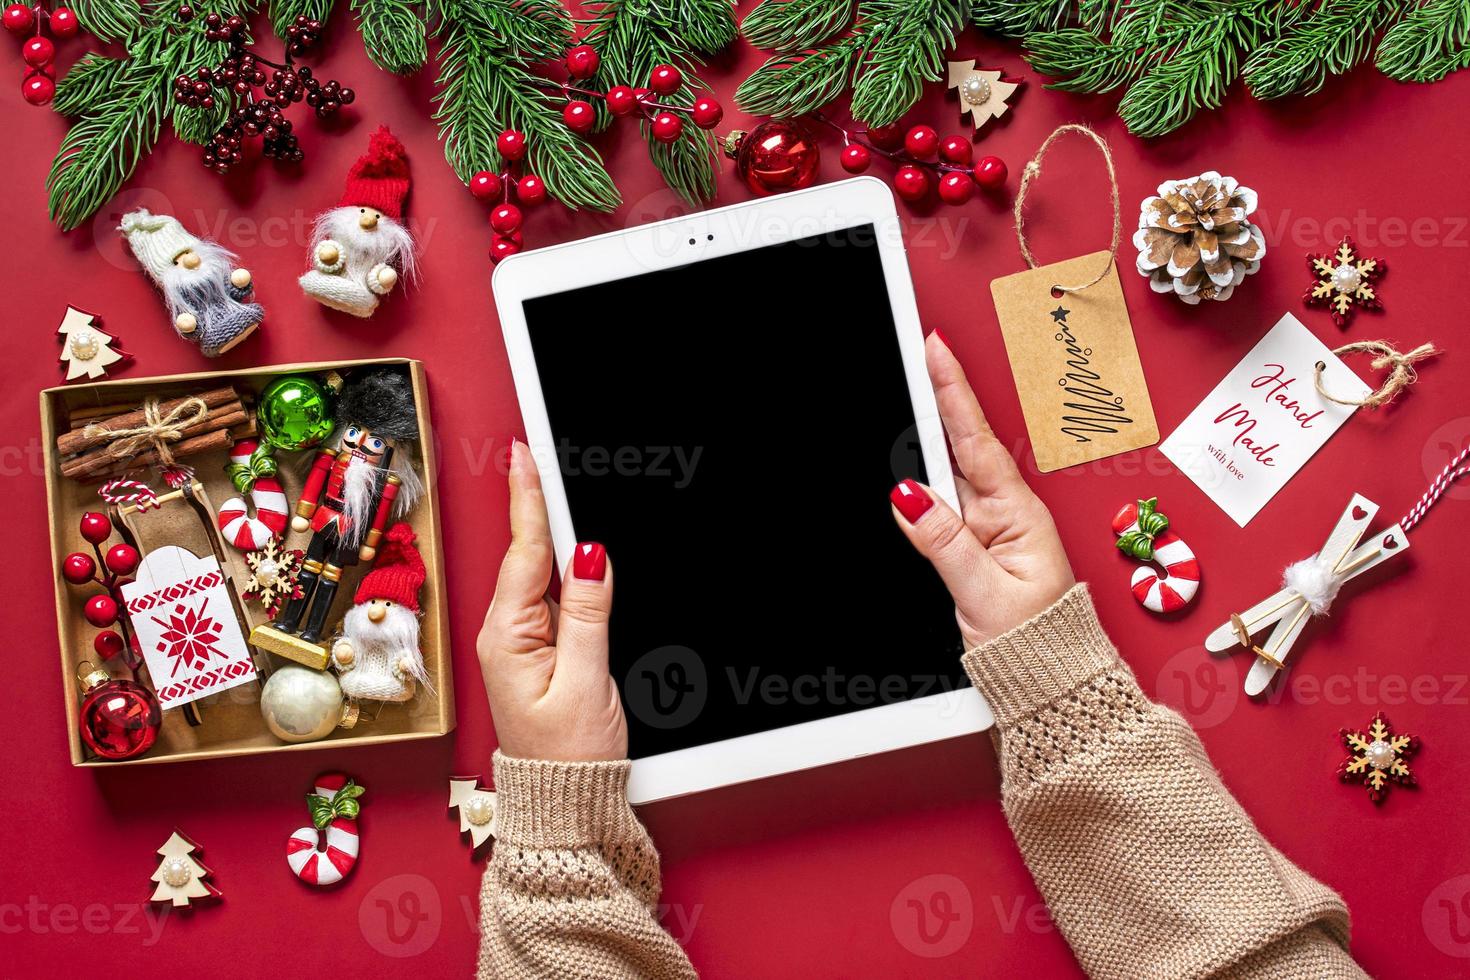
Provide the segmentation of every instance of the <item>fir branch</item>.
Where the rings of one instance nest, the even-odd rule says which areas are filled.
[[[423,7],[417,0],[351,0],[351,9],[356,14],[365,49],[370,59],[381,69],[400,75],[412,74],[422,67],[427,59],[427,32]]]
[[[126,59],[109,57],[97,52],[88,52],[58,81],[52,107],[58,113],[65,116],[79,116],[98,103],[117,87],[120,75],[127,66]]]
[[[831,38],[853,22],[853,0],[764,0],[741,20],[740,29],[746,40],[757,47],[784,53],[814,47]]]
[[[945,52],[953,46],[970,10],[967,0],[867,0],[858,6],[866,34],[864,56],[857,69],[851,104],[852,116],[874,127],[895,122],[919,100],[924,83],[942,80]]]
[[[119,41],[129,36],[139,23],[142,13],[138,0],[73,0],[68,4],[77,16],[78,21],[85,30],[104,41]]]
[[[1344,73],[1368,58],[1376,33],[1403,12],[1407,0],[1334,0],[1311,11],[1277,37],[1273,37],[1252,52],[1244,67],[1246,83],[1252,95],[1263,100],[1294,94],[1311,94],[1321,90],[1328,76]]]
[[[333,9],[335,0],[269,0],[269,15],[273,29],[277,36],[284,40],[287,28],[293,24],[298,16],[305,16],[309,19],[321,21],[325,25]]]
[[[1470,5],[1463,0],[1427,0],[1409,11],[1402,20],[1383,35],[1378,47],[1375,65],[1387,76],[1399,81],[1430,82],[1439,80],[1454,71],[1470,66]]]
[[[1153,63],[1143,75],[1131,85],[1119,104],[1118,112],[1132,134],[1146,138],[1161,135],[1180,127],[1202,109],[1212,110],[1219,107],[1229,86],[1239,74],[1242,44],[1249,39],[1241,34],[1250,30],[1250,23],[1236,23],[1240,13],[1225,9],[1193,27],[1170,54]]]
[[[1073,22],[1074,0],[974,0],[970,17],[975,26],[1009,36],[1021,36],[1037,31],[1055,31]],[[1083,0],[1084,6],[1091,0]]]
[[[801,115],[814,111],[841,96],[846,89],[860,53],[856,37],[846,37],[821,47],[773,57],[762,65],[737,87],[735,101],[746,112],[758,115]]]

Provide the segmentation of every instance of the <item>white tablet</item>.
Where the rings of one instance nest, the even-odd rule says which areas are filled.
[[[984,730],[991,712],[965,678],[952,603],[936,574],[894,525],[887,494],[900,479],[914,476],[956,504],[945,439],[924,361],[922,335],[892,195],[883,182],[867,176],[515,255],[495,268],[493,287],[529,441],[543,480],[559,566],[565,568],[579,539],[605,543],[616,570],[610,667],[623,692],[630,733],[632,801],[645,802]]]

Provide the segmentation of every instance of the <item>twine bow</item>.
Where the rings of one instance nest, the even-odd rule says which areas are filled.
[[[175,466],[175,461],[168,444],[182,440],[184,430],[203,421],[210,410],[202,399],[195,397],[185,399],[176,407],[165,415],[160,415],[158,397],[149,397],[143,402],[144,424],[139,427],[110,430],[97,423],[90,423],[84,430],[85,436],[90,439],[105,437],[109,438],[108,455],[116,460],[136,455],[144,449],[151,448],[156,452],[159,464],[165,468]]]
[[[1341,399],[1326,391],[1322,383],[1322,378],[1326,365],[1320,361],[1315,365],[1314,385],[1319,395],[1332,402],[1343,405],[1376,409],[1390,402],[1403,390],[1418,380],[1417,370],[1412,366],[1416,362],[1441,353],[1432,343],[1425,343],[1405,353],[1401,353],[1386,341],[1361,341],[1347,344],[1332,351],[1337,355],[1372,352],[1379,355],[1371,363],[1373,370],[1393,369],[1380,387],[1361,400]]]

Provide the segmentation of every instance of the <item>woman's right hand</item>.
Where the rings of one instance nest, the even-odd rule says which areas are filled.
[[[943,422],[959,471],[955,479],[961,510],[959,515],[927,487],[908,479],[898,485],[890,495],[896,520],[919,552],[933,563],[954,599],[959,626],[967,648],[977,647],[1043,612],[1076,583],[1049,511],[1023,480],[1013,459],[993,434],[958,361],[936,331],[926,341],[926,360]]]

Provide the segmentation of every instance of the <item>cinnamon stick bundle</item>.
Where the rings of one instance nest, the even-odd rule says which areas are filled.
[[[251,418],[240,401],[211,409],[203,420],[180,431],[180,440],[170,443],[169,448],[174,458],[181,458],[219,448],[217,434],[222,433],[227,436],[231,428],[245,425]],[[159,461],[159,453],[152,449],[123,458],[116,457],[105,445],[63,462],[61,470],[64,476],[75,479],[83,479],[100,472],[111,469],[121,463],[130,469],[150,465]],[[208,437],[217,437],[205,442]]]
[[[175,443],[171,448],[173,455],[177,459],[221,449],[228,449],[236,440],[257,437],[258,431],[254,413],[246,413],[245,422]],[[74,478],[84,481],[101,481],[134,473],[140,468],[158,463],[157,452],[149,451],[135,457],[115,462],[111,467],[88,472]]]
[[[140,408],[97,421],[93,424],[59,435],[57,439],[57,452],[61,455],[70,455],[82,452],[110,441],[112,433],[141,426],[147,422],[144,410]],[[231,385],[193,395],[159,402],[158,415],[165,416],[177,409],[191,398],[199,398],[210,410],[240,400],[240,395]]]

